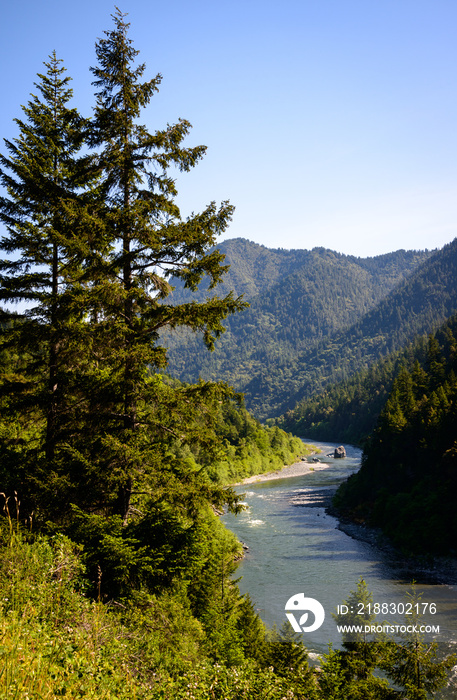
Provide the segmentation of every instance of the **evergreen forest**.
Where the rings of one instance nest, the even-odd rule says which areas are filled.
[[[249,242],[236,240],[223,242],[219,247],[232,260],[230,272],[235,288],[243,292],[250,305],[248,310],[227,319],[227,331],[214,352],[207,357],[200,352],[196,335],[183,331],[170,332],[166,339],[170,350],[170,372],[184,380],[220,377],[244,393],[247,408],[261,420],[277,417],[296,408],[298,404],[324,391],[332,384],[349,381],[355,373],[366,371],[379,359],[402,350],[419,336],[433,332],[453,314],[457,312],[457,239],[438,251],[401,251],[367,259],[355,258],[323,249],[308,251],[273,251]],[[177,299],[188,298],[181,290]]]
[[[63,697],[100,700],[219,699],[319,700],[424,699],[446,686],[457,657],[439,655],[437,645],[412,632],[399,639],[343,639],[343,649],[328,649],[315,669],[301,640],[288,626],[267,630],[249,596],[240,594],[235,573],[244,547],[220,521],[223,511],[238,513],[245,507],[233,485],[248,476],[277,469],[302,457],[310,448],[283,428],[294,425],[291,415],[263,426],[259,420],[295,407],[296,402],[357,371],[384,385],[372,414],[380,417],[368,441],[361,473],[339,494],[340,504],[351,516],[398,528],[391,515],[401,501],[412,523],[421,507],[433,521],[437,500],[455,486],[456,322],[450,322],[421,345],[411,365],[401,353],[416,334],[430,333],[455,311],[456,241],[441,251],[401,251],[369,260],[325,251],[273,251],[238,239],[217,246],[235,211],[229,201],[211,202],[201,211],[183,218],[178,205],[177,174],[190,172],[205,155],[205,145],[187,146],[192,125],[184,118],[152,132],[142,120],[163,79],[160,73],[150,78],[131,39],[126,15],[116,8],[111,26],[95,44],[93,114],[85,117],[75,105],[70,78],[60,57],[51,52],[15,125],[17,136],[5,142],[0,158],[0,219],[2,226],[0,280],[0,698],[51,700]],[[448,532],[423,533],[423,545],[437,551],[453,551],[454,517]],[[363,579],[347,601],[373,600]],[[442,491],[430,492],[430,460],[439,476]],[[397,466],[390,473],[380,466],[380,454]],[[373,499],[366,497],[366,479],[377,486]],[[389,352],[398,353],[380,365],[370,365]],[[399,463],[396,455],[407,444],[409,454]],[[411,545],[406,526],[403,546]],[[444,506],[452,515],[450,496]]]
[[[416,361],[423,363],[428,343],[428,336],[419,336],[416,341],[406,346],[403,350],[390,353],[371,365],[366,369],[357,372],[345,381],[329,384],[324,390],[298,402],[295,407],[276,419],[270,419],[267,423],[276,424],[299,435],[314,439],[344,442],[362,447],[374,429],[379,416],[386,402],[396,376],[404,368],[411,368]]]
[[[456,351],[457,317],[455,316],[436,333],[430,336],[425,351],[421,346],[414,362],[402,366],[397,373],[375,426],[365,443],[361,470],[341,486],[335,498],[335,504],[353,517],[382,528],[392,541],[407,552],[442,554],[456,556],[457,523],[455,509],[457,466],[457,358]]]

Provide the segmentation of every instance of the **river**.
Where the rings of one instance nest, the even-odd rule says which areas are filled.
[[[322,448],[319,460],[330,466],[301,476],[260,482],[236,487],[237,493],[243,493],[247,509],[240,515],[225,514],[224,522],[249,549],[237,571],[241,592],[249,593],[262,619],[270,626],[275,625],[279,628],[286,622],[285,604],[293,596],[301,593],[320,602],[325,611],[325,619],[320,628],[308,633],[303,632],[304,643],[311,652],[320,653],[327,651],[329,642],[336,648],[341,647],[341,638],[332,614],[356,587],[360,576],[364,579],[373,595],[373,603],[383,604],[387,615],[378,615],[378,622],[385,621],[391,625],[404,624],[412,619],[401,614],[413,579],[421,596],[421,611],[427,608],[423,623],[431,626],[426,634],[448,648],[457,638],[457,586],[447,581],[446,576],[425,566],[421,568],[369,542],[354,538],[340,529],[338,520],[326,512],[326,505],[340,483],[360,467],[361,451],[346,444],[347,457],[343,460],[325,456],[337,445],[306,440]]]

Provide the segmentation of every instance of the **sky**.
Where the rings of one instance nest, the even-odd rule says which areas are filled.
[[[229,200],[236,208],[232,223],[222,238],[243,237],[271,248],[312,248],[319,246],[360,257],[373,256],[400,249],[435,249],[457,237],[457,2],[453,0],[230,0],[161,0],[119,0],[118,8],[129,15],[130,35],[146,66],[145,79],[162,74],[161,87],[140,119],[152,132],[185,117],[194,125],[185,145],[205,144],[208,150],[204,159],[192,172],[178,177],[179,203],[184,216],[201,210],[211,201]],[[72,79],[75,106],[88,117],[95,103],[90,67],[96,64],[95,41],[113,26],[114,3],[103,0],[68,2],[64,0],[17,0],[2,6],[0,152],[5,152],[2,139],[17,135],[16,123],[49,54],[55,49]]]

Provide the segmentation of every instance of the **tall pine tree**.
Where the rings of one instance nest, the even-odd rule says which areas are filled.
[[[0,175],[6,192],[0,199],[0,219],[7,229],[0,245],[8,256],[0,261],[0,300],[9,304],[25,303],[25,309],[19,319],[8,310],[1,311],[6,330],[2,335],[3,346],[16,348],[20,357],[20,368],[3,376],[2,389],[9,397],[9,411],[28,409],[36,440],[27,442],[27,450],[21,449],[16,471],[16,477],[10,485],[26,496],[27,489],[23,481],[38,478],[37,466],[52,472],[68,413],[70,391],[68,385],[72,361],[72,327],[84,314],[80,296],[87,252],[87,240],[82,229],[84,220],[81,193],[93,179],[87,167],[87,160],[80,156],[87,124],[76,109],[67,106],[73,95],[65,69],[54,52],[45,65],[46,71],[35,85],[38,91],[23,109],[24,119],[16,119],[20,135],[11,141],[5,140],[7,155],[0,155]],[[3,446],[14,462],[14,449],[11,442],[24,443],[22,432],[26,429],[24,424],[20,431],[7,437]],[[32,461],[27,464],[26,450],[33,452]]]
[[[385,646],[385,657],[380,666],[394,683],[402,688],[401,696],[406,697],[410,700],[426,700],[447,685],[449,672],[456,662],[457,658],[455,654],[438,655],[438,642],[434,639],[427,641],[424,634],[420,631],[425,626],[423,617],[420,612],[422,608],[421,595],[417,591],[416,587],[413,583],[411,591],[407,593],[408,602],[412,604],[411,611],[404,620],[404,627],[406,631],[400,635],[402,639],[401,644],[390,641]]]
[[[176,201],[177,189],[171,170],[190,171],[204,155],[205,146],[186,148],[181,144],[191,128],[185,119],[153,133],[137,122],[143,108],[147,106],[161,81],[161,75],[143,82],[144,64],[134,65],[138,53],[128,36],[129,25],[119,9],[113,17],[115,26],[96,45],[98,66],[93,69],[97,98],[90,145],[97,150],[105,193],[106,217],[112,240],[111,274],[102,280],[104,305],[99,320],[100,337],[104,339],[105,363],[110,367],[111,395],[110,416],[118,416],[110,428],[117,441],[111,443],[117,453],[109,458],[116,462],[119,476],[117,512],[125,519],[128,514],[135,474],[134,461],[142,472],[144,467],[136,449],[144,417],[139,417],[139,407],[146,401],[151,388],[151,371],[166,367],[166,351],[158,342],[160,329],[184,326],[203,332],[207,347],[212,348],[216,337],[223,331],[222,318],[244,307],[230,292],[226,297],[209,299],[202,303],[168,304],[166,298],[172,290],[167,280],[172,275],[182,278],[188,288],[196,289],[203,276],[208,274],[213,288],[224,274],[223,256],[213,249],[218,235],[226,229],[234,209],[227,201],[219,207],[213,202],[202,212],[183,219]]]

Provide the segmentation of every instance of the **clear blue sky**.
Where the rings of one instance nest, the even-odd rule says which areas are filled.
[[[456,0],[238,0],[184,1],[124,0],[119,6],[131,23],[131,36],[147,66],[147,78],[162,72],[162,87],[141,119],[152,131],[183,116],[194,125],[187,145],[207,144],[208,155],[193,172],[180,179],[180,201],[183,212],[197,211],[210,201],[230,199],[237,209],[226,238],[244,237],[271,247],[308,248],[319,246],[366,257],[400,248],[438,248],[457,237],[457,4]],[[14,116],[18,118],[46,58],[55,49],[73,79],[74,103],[88,116],[94,99],[89,66],[95,63],[94,41],[112,26],[113,3],[107,1],[20,0],[2,5],[0,137],[12,138],[15,134]]]

